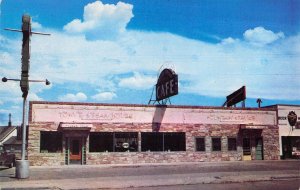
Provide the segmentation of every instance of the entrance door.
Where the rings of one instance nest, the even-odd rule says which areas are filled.
[[[261,137],[257,138],[256,139],[256,160],[263,160],[263,141]]]
[[[81,164],[81,163],[82,151],[81,153],[82,147],[81,138],[71,138],[70,141],[70,164]]]
[[[251,160],[251,149],[250,142],[250,138],[243,138],[243,160]]]

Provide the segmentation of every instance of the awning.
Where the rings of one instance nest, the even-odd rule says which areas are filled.
[[[93,125],[89,123],[88,124],[86,123],[60,123],[59,128],[59,129],[64,130],[89,130],[91,129]]]
[[[260,125],[242,125],[241,124],[240,129],[260,129],[261,130],[266,128],[266,126]]]

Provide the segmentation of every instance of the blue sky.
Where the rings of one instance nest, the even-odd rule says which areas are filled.
[[[29,100],[117,103],[126,103],[147,104],[161,67],[173,68],[179,76],[179,94],[171,98],[172,104],[187,105],[221,106],[227,95],[244,85],[247,89],[246,107],[257,107],[256,99],[261,97],[263,107],[272,104],[300,104],[300,11],[300,1],[292,0],[246,0],[242,1],[236,0],[150,0],[106,1],[26,0],[1,0],[0,25],[0,77],[18,78],[20,74],[21,45],[22,35],[2,30],[5,28],[21,28],[21,16],[26,12],[32,16],[32,30],[51,33],[51,36],[31,36],[31,62],[30,79],[49,79],[52,83],[51,87],[40,83],[30,85]],[[7,123],[8,113],[12,113],[15,125],[20,123],[22,100],[18,82],[0,83],[0,126]]]

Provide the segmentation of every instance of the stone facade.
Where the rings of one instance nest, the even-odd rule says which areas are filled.
[[[256,160],[256,138],[262,138],[263,142],[263,159],[268,160],[275,160],[279,159],[279,152],[278,129],[276,121],[276,111],[271,108],[263,109],[220,108],[214,107],[199,107],[177,106],[160,107],[141,105],[86,104],[80,103],[38,102],[30,102],[28,146],[28,157],[31,165],[63,165],[68,164],[67,141],[67,137],[81,136],[84,140],[83,145],[86,151],[84,164],[92,165],[99,164],[119,164],[152,163],[189,162],[214,161],[234,161],[243,160],[243,138],[249,138],[251,143],[251,159]],[[138,132],[138,152],[89,152],[89,134],[93,132]],[[141,132],[185,132],[185,151],[141,152]],[[62,131],[62,152],[48,153],[41,152],[40,145],[41,131]],[[205,151],[196,151],[196,137],[201,137],[205,139]],[[221,138],[221,151],[212,151],[212,138],[216,137]],[[228,151],[228,137],[236,138],[236,150]]]

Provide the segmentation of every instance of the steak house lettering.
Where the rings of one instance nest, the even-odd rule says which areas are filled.
[[[59,117],[62,118],[79,118],[82,120],[107,120],[124,119],[132,119],[133,117],[134,116],[130,113],[118,112],[107,113],[103,113],[95,111],[63,111],[59,112]]]

